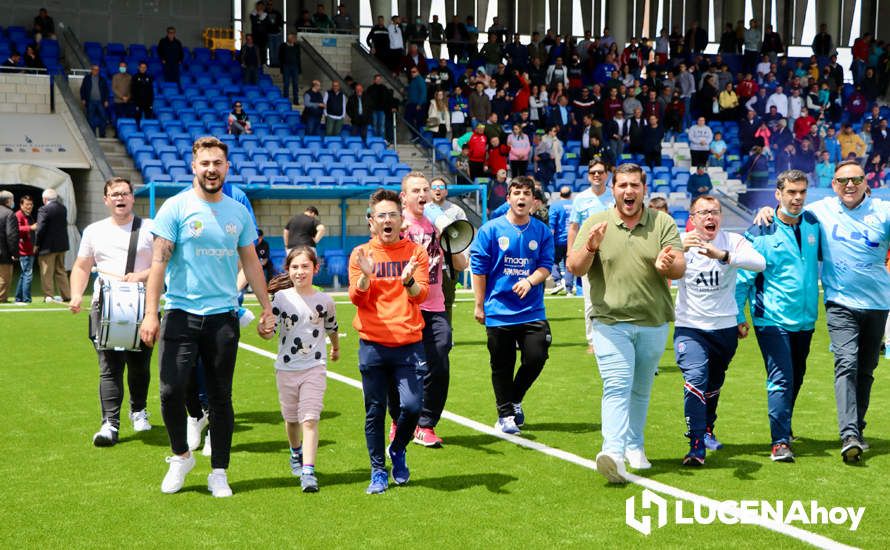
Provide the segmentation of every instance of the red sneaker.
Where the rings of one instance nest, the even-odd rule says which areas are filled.
[[[397,429],[397,425],[395,422],[391,422],[391,425],[389,433],[389,440],[391,443],[394,439],[396,434]]]
[[[426,447],[441,447],[442,443],[442,439],[437,436],[433,428],[427,427],[418,427],[415,429],[413,442]]]

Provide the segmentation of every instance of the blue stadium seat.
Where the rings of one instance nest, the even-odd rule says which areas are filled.
[[[330,176],[321,176],[315,178],[315,186],[320,187],[335,187],[339,186],[339,178]]]

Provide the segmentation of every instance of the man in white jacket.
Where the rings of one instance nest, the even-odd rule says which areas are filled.
[[[690,208],[694,229],[685,235],[683,242],[687,267],[684,278],[680,279],[677,297],[674,345],[677,363],[684,377],[684,410],[691,450],[683,459],[683,465],[699,466],[704,465],[706,450],[718,450],[722,445],[713,435],[718,400],[728,366],[736,351],[739,334],[737,322],[738,307],[735,301],[736,271],[740,269],[761,272],[765,267],[765,260],[742,235],[720,231],[722,212],[720,202],[711,195],[701,195],[694,200]]]
[[[789,105],[788,98],[783,92],[783,88],[781,86],[777,86],[775,92],[769,96],[766,105],[766,112],[768,112],[772,106],[776,106],[778,113],[784,118],[788,118],[788,109]]]

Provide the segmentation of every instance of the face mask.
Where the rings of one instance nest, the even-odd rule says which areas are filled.
[[[119,67],[119,73],[121,73],[122,74],[127,72],[127,68],[125,67]]]
[[[803,210],[797,214],[794,214],[790,213],[784,206],[780,208],[781,213],[786,216],[790,218],[795,219],[799,218],[803,213]]]

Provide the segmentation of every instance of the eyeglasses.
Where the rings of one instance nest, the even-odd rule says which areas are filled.
[[[696,215],[702,217],[714,216],[718,216],[722,214],[722,211],[719,209],[712,209],[708,210],[699,210],[693,213]]]
[[[119,199],[126,198],[132,195],[132,193],[130,192],[117,192],[109,194],[106,196],[112,199]]]
[[[850,177],[838,177],[834,179],[841,187],[851,184],[855,186],[862,184],[865,180],[865,176],[854,176]]]
[[[398,219],[401,214],[397,211],[393,211],[389,212],[383,212],[374,214],[373,216],[377,221],[382,222],[388,219]]]

